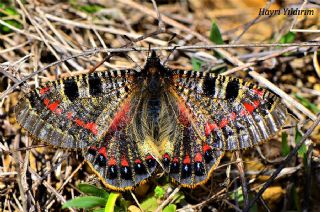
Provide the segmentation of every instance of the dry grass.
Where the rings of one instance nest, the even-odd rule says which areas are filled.
[[[81,194],[76,186],[80,181],[100,185],[99,181],[82,161],[82,156],[77,153],[45,146],[28,137],[27,133],[15,122],[13,108],[22,94],[44,82],[66,76],[89,72],[110,52],[125,52],[124,56],[114,56],[102,66],[113,69],[143,66],[149,46],[159,50],[157,52],[163,62],[169,55],[168,66],[174,68],[192,69],[191,58],[201,58],[210,69],[221,65],[227,69],[223,74],[230,74],[258,82],[281,96],[296,118],[292,117],[285,131],[288,135],[288,143],[292,148],[296,146],[295,139],[296,129],[289,126],[296,126],[302,132],[306,132],[317,118],[315,106],[320,107],[320,79],[315,70],[319,70],[314,55],[319,45],[319,35],[320,17],[316,15],[307,17],[281,16],[257,16],[260,8],[272,8],[296,6],[300,7],[301,3],[290,1],[278,5],[259,1],[240,1],[230,0],[219,3],[210,0],[200,1],[195,0],[165,1],[155,9],[152,2],[124,0],[111,1],[79,1],[75,4],[71,2],[35,1],[31,3],[22,3],[18,0],[12,3],[18,14],[0,17],[0,26],[6,26],[10,29],[9,33],[0,34],[0,137],[0,211],[26,211],[59,210],[64,202]],[[239,210],[244,205],[233,199],[231,194],[244,188],[244,198],[249,193],[250,200],[279,166],[284,163],[281,154],[281,137],[277,136],[270,142],[250,152],[246,151],[236,157],[229,153],[208,183],[194,190],[180,189],[186,197],[185,203],[178,205],[180,211],[205,209],[230,210]],[[279,175],[257,202],[259,209],[270,210],[291,210],[298,206],[304,209],[319,209],[319,195],[320,127],[315,125],[306,138],[305,164],[302,157],[293,154],[285,168],[278,169]],[[122,195],[132,204],[138,205],[152,191],[158,180],[153,180],[135,192]],[[216,48],[208,37],[213,18],[217,23],[222,33],[227,48]],[[305,32],[297,32],[294,44],[277,45],[294,24],[294,28],[309,29]],[[158,210],[170,203],[173,196],[168,193]],[[88,5],[98,4],[99,9],[94,13],[88,12]],[[179,46],[174,52],[166,51],[168,45]],[[158,30],[166,32],[151,36],[145,36]],[[8,25],[7,19],[15,20],[16,25]],[[212,48],[225,59],[218,58],[213,52]],[[304,7],[317,7],[307,2]],[[180,191],[172,185],[172,192]],[[245,198],[245,204],[249,204],[249,199]],[[172,34],[176,35],[171,42]]]

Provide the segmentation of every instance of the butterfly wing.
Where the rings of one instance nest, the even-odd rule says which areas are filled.
[[[39,139],[59,147],[76,148],[82,148],[87,162],[92,167],[94,172],[102,179],[106,186],[114,190],[128,190],[141,183],[155,171],[157,164],[153,155],[152,150],[153,138],[144,136],[142,133],[136,131],[142,131],[137,120],[141,120],[141,115],[138,111],[141,104],[141,89],[132,86],[137,73],[131,70],[100,72],[71,77],[57,81],[50,82],[30,93],[16,106],[15,111],[18,122],[34,136]]]
[[[212,172],[218,165],[223,155],[223,151],[214,149],[210,145],[207,141],[200,136],[198,130],[201,123],[193,116],[191,108],[187,105],[174,89],[170,88],[163,96],[161,101],[162,103],[160,115],[160,133],[159,140],[161,144],[160,147],[160,153],[162,156],[162,165],[165,170],[173,180],[183,186],[192,188],[207,181]]]
[[[142,120],[141,107],[143,105],[143,101],[141,101],[141,95],[131,94],[119,108],[106,135],[100,142],[93,146],[89,147],[85,154],[85,158],[96,173],[102,180],[106,186],[111,189],[120,191],[133,189],[138,184],[144,183],[146,178],[150,177],[155,170],[157,165],[154,155],[158,154],[154,152],[155,148],[152,148],[154,140],[144,134],[141,121]]]
[[[167,93],[167,97],[163,99],[164,108],[170,115],[176,117],[167,120],[173,128],[168,139],[162,139],[161,154],[163,155],[162,162],[165,169],[174,180],[185,187],[194,187],[207,181],[213,171],[217,166],[225,151],[229,151],[245,149],[259,144],[267,140],[280,130],[286,119],[287,108],[281,103],[279,98],[274,94],[249,82],[244,82],[240,79],[222,76],[216,76],[208,73],[177,70],[173,72],[173,82],[169,85],[170,89]]]
[[[240,79],[220,75],[216,76],[212,74],[208,73],[188,71],[176,71],[174,79],[175,88],[182,99],[193,111],[195,115],[201,124],[199,128],[201,135],[209,142],[211,146],[219,149],[231,151],[245,149],[262,143],[268,140],[278,132],[285,123],[287,116],[287,110],[285,106],[275,94],[250,82],[245,82]]]
[[[71,77],[47,83],[46,85],[38,88],[24,96],[15,108],[16,119],[21,125],[25,129],[36,138],[55,146],[69,148],[83,148],[91,145],[99,141],[105,134],[119,106],[132,90],[131,84],[135,71],[131,70],[99,72]]]

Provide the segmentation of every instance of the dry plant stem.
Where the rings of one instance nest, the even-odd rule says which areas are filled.
[[[29,44],[30,43],[31,43],[30,39],[29,41],[27,41],[21,44],[13,46],[14,47],[3,49],[5,50],[0,50],[0,56],[1,54],[5,54],[5,53],[19,49]]]
[[[61,192],[64,187],[70,180],[79,170],[84,165],[85,161],[83,161],[83,162],[79,164],[77,168],[72,172],[68,178],[64,180],[64,182],[57,190],[60,194]],[[53,201],[53,197],[52,195],[48,201],[49,202]]]
[[[236,211],[241,212],[242,210],[240,208],[229,201],[225,199],[224,198],[223,202],[230,206],[230,208],[231,206],[233,210],[234,209]]]
[[[159,30],[165,30],[165,26],[162,21],[161,15],[159,11],[155,0],[151,0],[151,1],[156,12],[157,13],[158,25]]]
[[[94,49],[90,49],[84,52],[63,58],[40,69],[24,78],[20,81],[16,83],[11,87],[3,92],[0,96],[0,100],[10,93],[15,89],[22,83],[48,68],[59,64],[65,61],[82,56],[87,56],[95,54],[101,52],[117,52],[140,51],[146,51],[150,50],[149,48],[112,48],[106,49],[100,48],[96,48]],[[248,46],[248,45],[252,47],[256,46],[257,47],[274,45],[278,45],[282,47],[285,47],[290,45],[293,46],[320,46],[320,42],[313,42],[311,43],[303,43],[281,44],[257,44],[249,45],[251,44],[241,45],[237,44],[235,45],[217,45],[185,46],[181,46],[175,47],[177,46],[169,47],[155,47],[151,48],[151,50],[171,50],[175,48],[175,49],[179,50],[188,49],[206,49],[211,50],[209,49],[228,48],[232,48]],[[237,66],[237,70],[243,70],[241,69],[247,68],[253,65],[254,65],[254,63],[244,64],[242,63],[239,68]],[[1,21],[0,19],[0,24],[2,24]],[[314,115],[312,115],[313,117],[314,119]],[[284,94],[287,96],[289,95]],[[297,103],[296,100],[295,103]]]
[[[49,49],[55,57],[59,60],[61,59],[59,55],[56,52],[51,46],[48,42],[46,38],[44,36],[42,32],[45,32],[37,22],[33,19],[25,8],[23,4],[22,4],[20,0],[17,0],[18,3],[20,7],[24,13],[28,18],[29,20],[35,28],[37,32],[41,38],[41,39]],[[62,64],[64,69],[70,72],[69,68],[64,64]]]
[[[3,151],[4,154],[8,154],[12,153],[11,154],[18,151],[24,151],[33,149],[41,147],[45,147],[49,145],[44,144],[40,144],[38,145],[34,145],[26,147],[25,147],[14,149],[7,151]]]
[[[149,38],[147,37],[151,37],[163,32],[162,29],[159,29],[155,31],[148,34],[143,35],[135,39],[132,39],[131,42],[126,44],[121,47],[121,48],[125,48],[132,45],[132,43],[135,43],[143,40]],[[109,60],[112,56],[115,56],[111,54],[110,54],[107,56],[100,62],[91,69],[90,69],[89,73],[92,73],[93,72],[105,62]],[[135,48],[132,49],[135,50]]]
[[[240,151],[237,151],[235,152],[236,158],[237,163],[236,163],[239,173],[241,181],[242,188],[242,192],[244,197],[244,208],[248,207],[249,203],[249,198],[247,184],[245,176],[244,166],[242,160],[242,156]]]
[[[304,135],[297,145],[296,146],[288,155],[285,160],[281,163],[277,169],[263,186],[258,192],[248,206],[249,207],[244,208],[244,212],[249,211],[249,210],[253,205],[260,197],[263,193],[273,182],[279,174],[281,171],[288,163],[298,151],[314,130],[319,124],[320,122],[320,112],[312,125]]]
[[[197,209],[195,208],[200,209],[206,205],[206,204],[215,199],[222,194],[226,192],[227,189],[225,188],[221,190],[215,194],[211,196],[211,197],[204,201],[198,204],[192,206],[192,208]]]
[[[15,158],[16,162],[17,177],[17,181],[19,188],[20,195],[23,209],[23,212],[27,212],[28,211],[27,208],[27,201],[24,188],[23,189],[22,177],[23,179],[22,174],[22,172],[20,166],[19,159],[18,159],[19,157],[17,152],[16,152],[13,154],[13,158]]]
[[[175,189],[163,203],[162,201],[162,204],[157,208],[155,212],[161,212],[164,207],[168,204],[169,204],[172,199],[173,199],[174,195],[175,195],[179,192],[180,188],[180,186],[179,186],[176,188]]]
[[[259,199],[259,200],[264,207],[267,212],[271,212],[271,210],[265,201],[262,197],[261,195]]]
[[[130,193],[136,203],[141,211],[141,212],[144,211],[141,206],[137,198],[133,192],[131,190]]]
[[[257,16],[256,16],[253,20],[248,23],[244,25],[244,29],[239,36],[235,39],[234,40],[232,43],[237,43],[244,34],[248,31],[250,27],[254,25],[254,24],[258,22],[258,20],[262,18],[264,16],[259,15]],[[261,8],[267,10],[268,10],[273,2],[275,1],[273,0],[269,0],[266,4],[264,8]]]
[[[81,28],[90,29],[109,33],[119,35],[125,35],[133,39],[140,37],[141,35],[135,33],[131,33],[123,30],[111,28],[104,27],[95,25],[91,25],[77,22],[55,16],[48,14],[44,15],[50,20],[59,22],[67,25],[74,26]],[[156,45],[164,46],[167,44],[165,43],[167,42],[152,38],[149,38],[145,40]]]

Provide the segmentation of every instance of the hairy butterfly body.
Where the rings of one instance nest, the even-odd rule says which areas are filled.
[[[130,190],[136,185],[142,183],[153,174],[158,167],[164,169],[174,181],[185,187],[194,187],[208,180],[212,172],[217,166],[225,151],[239,150],[249,148],[268,140],[279,131],[285,122],[287,115],[287,109],[276,95],[250,82],[246,82],[240,79],[202,72],[175,70],[168,69],[161,64],[159,59],[153,51],[141,72],[129,70],[98,72],[71,77],[51,82],[27,94],[18,104],[15,109],[17,121],[33,136],[54,146],[66,148],[79,148],[84,150],[84,154],[88,163],[108,187],[115,190]]]

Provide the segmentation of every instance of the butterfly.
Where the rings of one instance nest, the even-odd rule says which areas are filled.
[[[281,129],[287,119],[287,109],[279,97],[270,91],[251,82],[247,82],[241,79],[204,72],[190,71],[170,69],[161,64],[159,58],[153,50],[141,72],[133,69],[96,72],[61,79],[49,82],[27,94],[21,99],[15,108],[16,120],[34,137],[53,146],[64,148],[81,149],[89,165],[108,188],[119,191],[130,190],[136,186],[145,182],[159,169],[167,173],[174,182],[179,184],[183,187],[193,188],[206,182],[218,165],[225,152],[246,149],[267,141]]]

